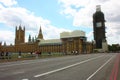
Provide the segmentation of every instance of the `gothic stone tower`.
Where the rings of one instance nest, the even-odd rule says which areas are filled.
[[[21,25],[19,25],[19,29],[18,30],[16,25],[15,39],[15,45],[18,44],[26,42],[25,41],[25,26],[23,30],[21,26]]]
[[[93,15],[93,26],[94,34],[94,38],[96,45],[96,49],[102,49],[103,47],[103,43],[106,42],[105,29],[105,24],[104,13],[102,12],[101,11],[100,5],[97,5],[96,7],[96,11]]]

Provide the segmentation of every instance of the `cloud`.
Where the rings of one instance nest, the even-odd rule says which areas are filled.
[[[87,40],[88,41],[92,41],[93,39],[94,38],[90,36],[93,36],[93,31],[91,31],[86,34]]]
[[[10,0],[7,2],[3,0],[0,0],[0,23],[2,23],[6,25],[6,27],[10,27],[11,29],[15,29],[15,27],[20,25],[21,24],[23,26],[25,26],[26,32],[25,41],[27,42],[29,34],[31,34],[32,37],[37,36],[38,36],[39,30],[41,25],[43,33],[45,39],[55,38],[59,38],[60,32],[65,31],[67,30],[63,28],[57,28],[57,27],[52,25],[50,20],[42,18],[41,16],[36,16],[35,17],[34,12],[28,10],[22,7],[14,7],[14,5],[17,5],[17,1],[13,0]],[[1,34],[0,38],[5,37],[1,40],[4,41],[8,42],[8,44],[13,43],[14,43],[14,40],[15,32],[11,31],[6,31],[6,32],[11,34],[8,34],[12,36],[7,36],[7,37],[6,39],[6,34],[0,30],[0,31],[2,35]],[[1,4],[2,3],[4,4]],[[8,7],[5,7],[6,6]]]
[[[105,31],[107,31],[107,35],[108,43],[112,44],[113,43],[120,43],[119,40],[120,42],[119,31],[120,33],[119,25],[120,27],[119,22],[120,24],[120,16],[119,12],[120,14],[119,6],[120,8],[120,3],[118,3],[118,0],[74,0],[76,1],[70,0],[59,0],[59,4],[61,5],[61,9],[60,13],[63,15],[68,16],[68,15],[72,17],[73,19],[73,26],[82,27],[80,26],[88,27],[92,28],[93,24],[92,23],[92,19],[93,13],[94,13],[96,9],[96,5],[101,5],[101,8],[104,14],[105,14],[105,18],[107,22],[106,23],[107,30]],[[118,36],[119,38],[117,38]],[[72,7],[73,6],[75,7]],[[92,35],[91,36],[92,38]],[[112,35],[114,36],[111,36]]]
[[[4,6],[9,7],[18,3],[17,2],[16,0],[0,0],[0,4],[1,2]]]
[[[14,43],[14,32],[6,30],[0,30],[0,42],[3,42],[1,43],[5,42],[8,44]],[[7,39],[7,42],[6,41]]]

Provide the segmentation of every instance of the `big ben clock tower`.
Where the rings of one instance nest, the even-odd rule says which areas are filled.
[[[100,5],[97,5],[96,7],[96,11],[93,15],[93,27],[94,33],[95,47],[97,49],[104,49],[104,47],[107,51],[107,43],[105,33],[105,21],[104,14],[105,13],[101,12],[101,8]]]

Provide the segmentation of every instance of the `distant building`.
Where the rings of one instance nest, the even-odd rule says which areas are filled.
[[[0,43],[0,51],[6,51],[6,50],[10,52],[20,52],[18,51],[25,52],[32,52],[38,50],[44,53],[45,52],[62,52],[68,54],[75,53],[75,52],[79,54],[86,53],[91,53],[93,50],[93,46],[92,42],[87,42],[87,37],[86,39],[85,32],[83,31],[77,30],[70,32],[64,32],[60,33],[60,39],[51,39],[45,40],[43,37],[41,26],[39,32],[38,37],[31,37],[31,35],[29,35],[28,40],[28,42],[25,42],[25,26],[22,30],[22,26],[21,25],[17,28],[16,26],[15,35],[15,45],[9,45],[9,47],[6,43],[6,46],[5,46]]]
[[[108,47],[106,38],[105,33],[106,33],[105,30],[105,21],[104,14],[105,13],[101,12],[101,8],[100,5],[97,5],[96,7],[96,11],[93,15],[93,29],[94,33],[95,47],[96,49],[103,52],[104,51],[108,51]]]

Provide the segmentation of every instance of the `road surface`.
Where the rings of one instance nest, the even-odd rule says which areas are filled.
[[[120,54],[114,53],[100,53],[98,54],[92,54],[78,55],[68,56],[53,58],[40,59],[32,60],[19,61],[15,62],[0,63],[0,80],[120,80],[119,76],[117,75],[120,75]]]

